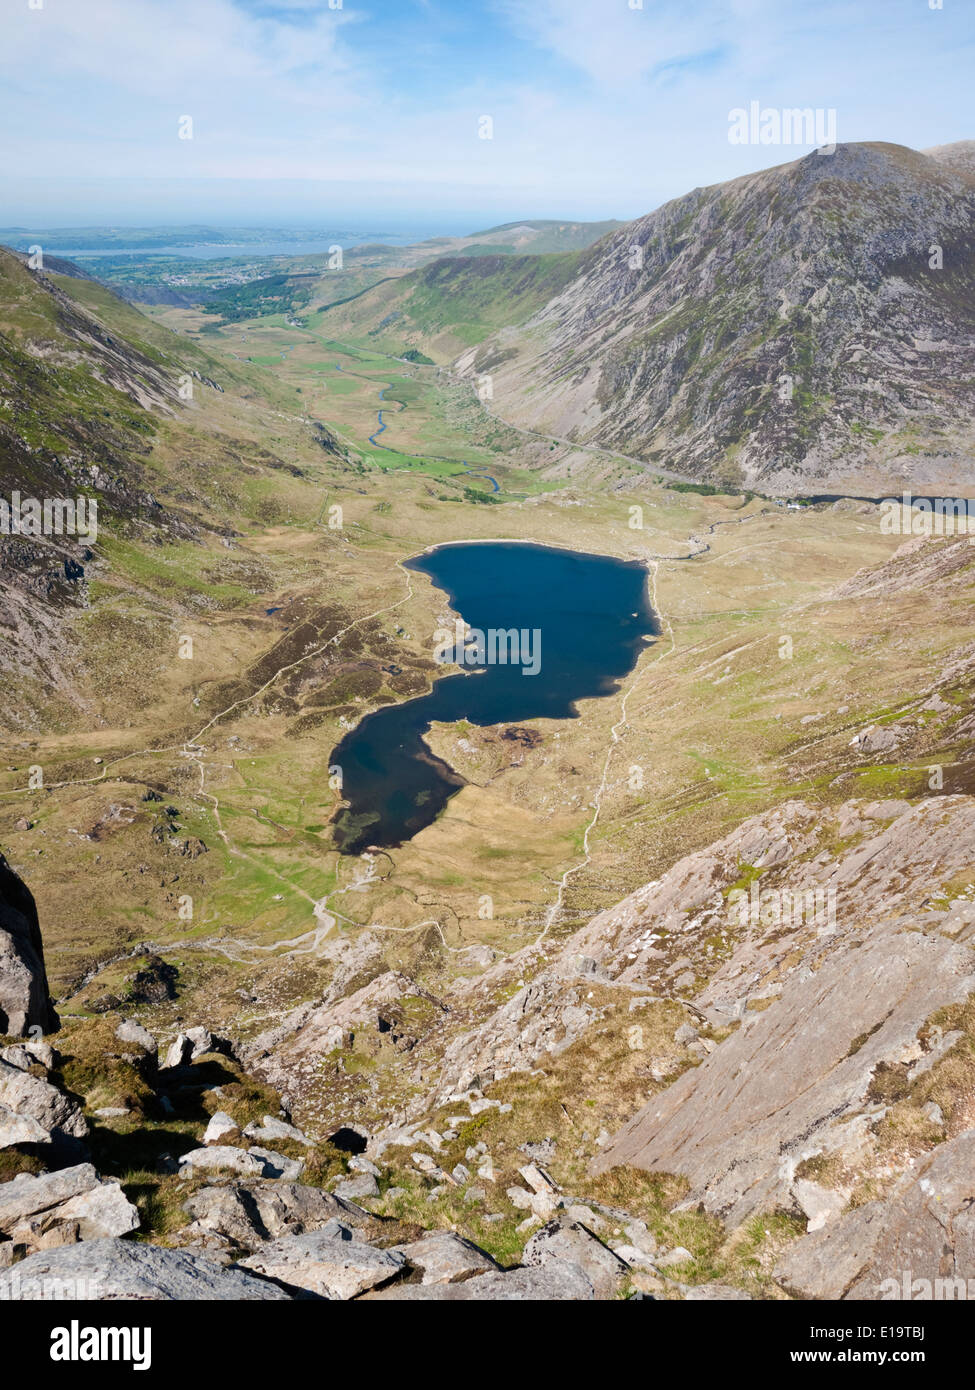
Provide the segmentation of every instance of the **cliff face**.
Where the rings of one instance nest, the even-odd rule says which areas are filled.
[[[975,181],[969,159],[947,147],[928,156],[893,144],[853,144],[681,197],[596,243],[567,287],[519,328],[502,331],[458,359],[462,373],[490,373],[497,414],[525,428],[601,446],[691,474],[783,491],[890,490],[897,485],[956,488],[973,480],[968,448],[975,392],[969,367],[975,340]]]
[[[59,1021],[50,999],[37,912],[32,894],[0,853],[0,1033],[17,1037],[29,1036],[31,1028],[38,1027],[45,1033],[57,1030]]]

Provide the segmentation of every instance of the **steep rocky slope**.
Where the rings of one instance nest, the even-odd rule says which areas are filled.
[[[41,273],[0,247],[0,500],[85,502],[85,521],[36,534],[15,533],[9,523],[0,530],[0,667],[9,686],[4,720],[24,723],[48,695],[67,706],[83,704],[85,650],[72,623],[91,605],[91,578],[107,578],[106,537],[146,546],[230,538],[254,506],[246,498],[247,477],[302,473],[267,448],[268,419],[288,419],[315,447],[340,459],[345,454],[325,426],[296,415],[296,399],[254,371],[216,361],[190,341],[155,325],[93,280],[56,274],[54,261]]]
[[[50,1001],[40,930],[34,898],[0,853],[0,1033],[16,1036],[27,1036],[33,1028],[48,1032],[57,1028],[58,1020]]]
[[[695,190],[600,241],[584,255],[577,276],[521,327],[500,332],[458,360],[465,375],[491,374],[496,413],[520,426],[572,440],[611,446],[633,456],[694,474],[788,492],[921,490],[958,489],[973,482],[970,453],[973,392],[970,366],[975,338],[975,185],[967,142],[924,155],[893,144],[848,144],[724,184]]]
[[[335,302],[333,286],[325,284],[329,297],[318,323],[331,335],[399,354],[405,349],[419,349],[444,362],[471,344],[479,343],[496,330],[523,323],[574,278],[585,252],[575,251],[536,255],[489,254],[490,246],[483,255],[444,257],[398,278],[389,278],[346,301]]]

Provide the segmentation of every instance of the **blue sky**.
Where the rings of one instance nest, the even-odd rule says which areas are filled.
[[[464,0],[346,0],[334,9],[321,0],[42,0],[0,1],[0,224],[156,223],[339,224],[356,221],[460,230],[526,216],[589,218],[636,216],[689,189],[797,157],[807,149],[730,145],[728,111],[757,99],[764,107],[835,107],[839,140],[888,140],[918,147],[975,137],[971,74],[975,69],[975,7],[970,0],[861,0]],[[193,140],[178,139],[180,116],[193,118]],[[493,119],[493,139],[477,137],[482,116]]]

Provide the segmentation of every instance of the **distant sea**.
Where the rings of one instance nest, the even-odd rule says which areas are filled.
[[[381,243],[394,246],[408,245],[439,235],[466,234],[449,232],[438,226],[362,232],[351,232],[347,230],[315,231],[306,239],[290,236],[256,238],[245,241],[206,241],[161,245],[144,244],[135,246],[94,244],[63,247],[48,236],[47,245],[51,254],[64,258],[105,258],[158,256],[205,260],[247,257],[296,256],[328,253],[330,246],[339,245],[345,248],[370,243]],[[19,233],[6,243],[25,251],[33,239],[45,244],[44,234],[39,232],[35,238]]]
[[[81,248],[59,249],[57,254],[62,257],[106,257],[159,255],[176,258],[188,258],[202,260],[245,257],[292,256],[327,253],[331,245],[340,245],[346,249],[351,246],[374,242],[392,245],[406,245],[425,238],[404,235],[378,234],[360,236],[337,232],[328,238],[305,241],[258,241],[222,244],[202,243],[161,247],[148,246],[121,249],[117,248],[99,249]]]

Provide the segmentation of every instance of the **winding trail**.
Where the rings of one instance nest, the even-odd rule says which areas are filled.
[[[208,747],[200,741],[223,719],[258,699],[284,674],[321,655],[359,625],[396,610],[414,596],[410,573],[398,559],[394,564],[404,575],[406,590],[400,598],[359,617],[298,658],[281,666],[259,687],[220,710],[183,743],[133,750],[109,761],[92,777],[66,780],[45,785],[47,791],[125,779],[114,769],[135,758],[174,754],[194,764],[200,777],[196,795],[210,805],[216,831],[228,853],[259,868],[309,905],[316,926],[294,937],[264,945],[224,936],[153,943],[152,950],[209,950],[246,964],[273,955],[281,959],[320,956],[337,924],[360,930],[404,934],[435,928],[444,949],[453,952],[465,949],[448,945],[440,918],[428,917],[404,927],[357,920],[333,907],[333,899],[368,888],[378,877],[372,854],[361,856],[362,869],[351,882],[316,898],[265,861],[234,844],[224,826],[220,799],[206,787]],[[671,621],[658,605],[657,585],[660,562],[692,560],[712,550],[703,536],[692,534],[687,537],[688,550],[678,554],[648,554],[643,557],[650,578],[652,607],[670,644],[652,659],[640,664],[621,696],[618,717],[612,726],[599,784],[590,804],[593,811],[583,833],[583,858],[563,871],[534,946],[539,947],[561,918],[570,881],[590,866],[593,856],[592,837],[601,816],[616,752],[627,730],[627,709],[631,697],[658,663],[674,654],[676,642]],[[580,444],[511,425],[485,408],[487,414],[520,433],[582,451],[615,457],[647,467],[647,463],[605,448]],[[470,466],[466,461],[429,455],[402,454],[410,458],[462,465],[465,474],[485,479],[497,494],[501,487],[484,465]],[[743,525],[766,514],[765,509],[749,515],[712,523],[703,533],[711,536],[720,526]],[[368,441],[376,448],[403,454],[379,442],[377,436],[388,430],[383,407],[377,411],[378,427]],[[21,796],[35,789],[25,787],[0,792],[0,796]],[[685,481],[684,476],[655,467],[656,475]],[[378,394],[382,402],[393,383],[390,379]],[[113,962],[106,961],[93,970],[92,978]],[[375,379],[356,372],[346,372],[372,383]],[[401,411],[408,408],[406,402],[397,402]],[[294,345],[280,353],[283,360]]]
[[[448,945],[441,918],[428,917],[406,926],[361,921],[335,909],[331,900],[351,892],[363,891],[378,878],[372,854],[362,855],[363,870],[351,882],[316,898],[268,863],[235,845],[224,827],[219,798],[206,788],[206,746],[199,741],[224,718],[261,696],[285,673],[318,656],[360,624],[397,609],[414,596],[411,574],[398,559],[394,566],[402,572],[407,590],[400,598],[358,618],[298,658],[281,666],[259,687],[216,713],[184,743],[131,751],[107,763],[96,776],[47,784],[45,791],[124,778],[108,774],[131,758],[175,753],[196,765],[199,776],[198,797],[210,804],[216,830],[228,853],[249,863],[275,878],[287,891],[302,898],[310,907],[316,926],[294,937],[264,945],[224,936],[151,943],[151,949],[159,953],[171,950],[209,950],[241,964],[272,956],[283,959],[320,956],[338,923],[357,930],[406,934],[434,928],[444,949],[453,953],[465,949]],[[545,913],[542,929],[531,946],[540,947],[565,910],[565,896],[571,879],[589,867],[593,853],[591,838],[601,815],[615,753],[627,728],[628,701],[652,670],[675,651],[676,643],[670,619],[661,611],[656,593],[659,563],[693,559],[709,551],[711,545],[693,533],[687,538],[691,548],[681,554],[648,554],[643,557],[650,578],[652,607],[659,617],[670,645],[636,671],[621,697],[619,717],[613,724],[599,784],[590,805],[593,810],[583,835],[584,858],[562,872],[554,900]],[[719,527],[745,524],[767,514],[765,509],[750,515],[712,523],[703,534],[712,535]],[[96,967],[85,984],[114,962],[106,961]],[[22,795],[32,789],[18,788],[0,795]]]

